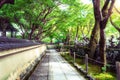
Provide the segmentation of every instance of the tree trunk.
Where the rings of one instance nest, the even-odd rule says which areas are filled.
[[[70,31],[69,29],[67,36],[67,44],[70,45]]]
[[[92,32],[89,45],[90,49],[89,57],[92,58],[94,58],[94,54],[95,54],[96,47],[99,41],[100,27],[101,16],[100,5],[100,0],[93,0],[93,5],[94,9],[93,7],[94,11],[95,24],[93,29]]]
[[[100,29],[100,35],[99,48],[99,52],[101,59],[102,63],[103,61],[105,66],[107,62],[106,59],[106,41],[104,29]]]
[[[11,38],[15,37],[13,36],[14,32],[11,30]]]
[[[51,38],[50,42],[52,45],[53,41],[52,38]]]
[[[76,35],[74,41],[75,44],[78,44],[78,38],[79,26],[77,26],[76,31]]]
[[[93,58],[94,56],[95,51],[99,41],[100,27],[99,23],[100,25],[99,21],[96,21],[93,29],[92,32],[89,45],[90,49],[90,52],[89,57]]]
[[[7,24],[8,23],[4,22],[2,24],[2,37],[6,37],[6,32]]]
[[[79,26],[77,26],[76,33],[76,37],[74,38],[78,40],[78,36],[79,30]]]
[[[33,30],[31,28],[31,31],[28,37],[29,40],[33,40],[32,39]]]
[[[4,28],[2,32],[2,37],[6,37],[6,29]]]
[[[106,25],[110,16],[112,12],[113,7],[115,0],[111,0],[111,3],[110,0],[106,0],[104,5],[102,9],[102,13],[101,11],[102,15],[102,18],[100,22],[100,37],[99,48],[99,52],[101,60],[104,64],[103,66],[106,67],[107,62],[106,57],[106,45],[105,32],[104,31],[106,27]],[[110,3],[110,7],[109,5]]]
[[[69,45],[69,39],[70,41],[69,34],[67,34],[66,37],[65,41],[65,45]]]

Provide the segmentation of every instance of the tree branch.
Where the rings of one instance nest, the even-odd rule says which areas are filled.
[[[40,12],[35,21],[39,20],[40,16],[42,16],[42,14],[46,12],[47,9],[46,8],[41,12]]]
[[[102,16],[105,17],[106,17],[106,16],[108,13],[107,9],[108,11],[108,7],[110,0],[106,0],[104,5],[102,9]]]
[[[100,28],[104,29],[106,26],[108,19],[112,13],[113,5],[114,7],[115,0],[112,0],[110,5],[109,9],[105,8],[107,9],[103,11],[103,15],[104,19],[102,20],[100,24],[102,26]],[[105,12],[104,14],[104,11],[109,11],[107,13]],[[105,3],[107,5],[110,3]],[[108,0],[108,1],[109,1],[110,0]]]
[[[47,12],[46,13],[42,19],[41,18],[41,23],[42,21],[45,25],[46,21],[45,20],[46,18],[51,12],[52,11],[51,8],[48,8]]]
[[[55,29],[52,31],[44,35],[41,40],[49,36],[50,34],[58,29],[56,26]]]
[[[112,13],[112,10],[114,6],[115,0],[112,0],[110,6],[108,10],[108,19]]]
[[[120,11],[115,7],[117,6],[114,6],[115,10],[120,14]]]
[[[114,23],[113,22],[111,17],[110,16],[110,21],[114,28],[119,32],[120,32],[120,28]]]
[[[15,15],[14,17],[15,21],[19,26],[20,24],[20,28],[22,32],[22,34],[27,33],[28,35],[28,31],[25,27],[24,24],[20,23],[18,17],[17,19]],[[24,29],[24,30],[23,31],[23,29]]]
[[[14,0],[0,0],[0,8],[5,4],[9,4],[7,3],[11,4],[14,4]]]
[[[3,5],[4,3],[5,5],[6,0],[1,0],[0,3],[0,9]]]

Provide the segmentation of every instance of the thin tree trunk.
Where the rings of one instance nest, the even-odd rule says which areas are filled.
[[[32,37],[34,32],[37,28],[36,29],[36,25],[32,24],[34,25],[31,25],[31,32],[29,34],[29,38],[28,39],[32,40]]]
[[[3,29],[2,33],[2,37],[6,37],[6,29]]]
[[[6,21],[2,23],[2,37],[6,37],[6,33],[7,23]]]
[[[76,33],[76,38],[78,38],[79,26],[77,26]]]
[[[75,42],[76,44],[78,42],[78,38],[79,26],[77,26],[76,31]]]
[[[112,0],[110,3],[110,0],[106,0],[104,5],[102,9],[102,13],[101,11],[102,15],[102,18],[100,22],[100,37],[99,48],[99,52],[101,60],[104,64],[103,66],[106,67],[107,62],[106,57],[106,45],[105,32],[104,31],[106,27],[106,25],[110,16],[112,12],[113,7],[115,0]],[[108,8],[109,3],[110,5]]]

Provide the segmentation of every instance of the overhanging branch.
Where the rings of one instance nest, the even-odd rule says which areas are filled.
[[[119,32],[120,32],[120,28],[113,22],[111,17],[110,16],[110,21],[114,28]]]

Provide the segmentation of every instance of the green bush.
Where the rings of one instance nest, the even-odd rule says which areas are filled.
[[[101,73],[99,74],[94,76],[95,78],[95,80],[116,80],[115,77],[108,73]]]

